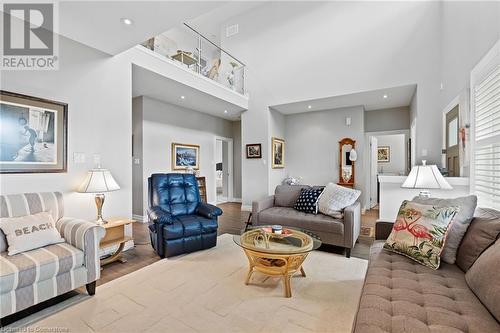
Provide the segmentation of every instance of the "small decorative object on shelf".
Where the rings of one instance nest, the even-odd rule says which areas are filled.
[[[302,177],[288,177],[283,180],[283,184],[290,185],[299,185],[302,180]]]

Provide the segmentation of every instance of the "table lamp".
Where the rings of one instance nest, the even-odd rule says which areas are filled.
[[[97,208],[97,215],[96,224],[101,225],[107,223],[102,217],[102,207],[104,203],[105,199],[104,191],[105,192],[115,191],[120,189],[120,187],[115,180],[108,169],[97,168],[96,169],[89,170],[85,179],[78,189],[78,192],[85,193],[95,193],[95,201]]]
[[[426,165],[426,161],[424,159],[421,165],[414,166],[411,170],[409,175],[401,186],[403,188],[407,188],[422,189],[419,195],[423,197],[431,197],[429,189],[452,189],[452,187],[445,179],[439,171],[436,165]]]

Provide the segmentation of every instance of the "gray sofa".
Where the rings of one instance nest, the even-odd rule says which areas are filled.
[[[275,190],[275,194],[258,201],[254,201],[252,207],[252,225],[256,226],[261,225],[271,225],[276,224],[304,229],[309,231],[319,236],[323,243],[337,246],[344,247],[346,251],[346,257],[350,258],[350,253],[356,242],[360,233],[361,217],[361,207],[359,202],[345,208],[343,219],[337,219],[320,213],[316,214],[309,214],[297,211],[293,207],[302,189],[310,187],[307,185],[278,185]]]
[[[439,270],[433,270],[417,263],[403,256],[383,249],[384,240],[391,233],[392,223],[380,222],[376,224],[376,240],[371,248],[369,265],[353,330],[354,333],[398,332],[500,332],[500,284],[498,280],[500,273],[500,212],[494,210],[478,209],[476,215],[466,233],[458,250],[456,264],[451,265],[442,262]]]

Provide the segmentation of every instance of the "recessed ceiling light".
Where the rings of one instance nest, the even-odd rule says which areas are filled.
[[[310,105],[308,105],[307,108],[310,109],[313,107]]]
[[[229,112],[226,110],[224,110],[224,113],[227,114]]]
[[[386,95],[385,93],[383,96],[384,99],[387,99],[388,97],[387,93]]]
[[[122,18],[121,21],[123,24],[128,25],[132,25],[133,23],[133,21],[129,18]]]
[[[185,99],[185,96],[183,95],[182,94],[181,99]]]

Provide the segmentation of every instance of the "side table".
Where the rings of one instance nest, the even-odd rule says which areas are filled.
[[[125,235],[125,226],[134,223],[135,221],[127,218],[119,217],[113,217],[106,220],[109,222],[102,225],[105,228],[106,232],[100,243],[100,249],[104,249],[118,245],[118,249],[108,257],[101,259],[101,266],[117,261],[119,261],[123,263],[127,261],[122,256],[123,249],[126,242],[131,240],[134,238]]]

